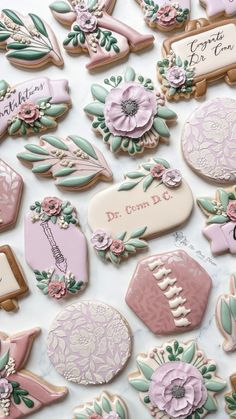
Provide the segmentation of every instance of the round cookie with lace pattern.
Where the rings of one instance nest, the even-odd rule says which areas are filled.
[[[217,98],[205,103],[191,114],[186,123],[182,135],[182,149],[184,157],[189,166],[200,176],[204,178],[208,181],[220,184],[234,184],[236,179],[236,100],[229,98]]]
[[[130,328],[124,317],[115,308],[100,302],[90,300],[72,304],[68,306],[60,313],[56,317],[50,329],[47,340],[48,354],[51,361],[58,373],[69,381],[84,385],[96,385],[110,382],[125,366],[131,354],[132,345]]]

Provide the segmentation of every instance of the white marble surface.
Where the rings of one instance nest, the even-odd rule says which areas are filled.
[[[16,227],[12,230],[1,234],[1,244],[10,244],[15,251],[23,267],[30,289],[28,297],[21,299],[19,312],[10,314],[0,311],[1,329],[10,334],[36,326],[42,327],[42,333],[36,340],[27,367],[54,384],[67,385],[66,381],[58,375],[50,364],[46,352],[46,342],[47,332],[54,317],[67,303],[53,301],[44,296],[36,287],[34,277],[24,258],[23,217],[31,203],[46,196],[54,195],[71,200],[78,208],[82,228],[89,240],[90,232],[87,222],[87,203],[93,194],[107,186],[101,183],[83,193],[61,193],[54,185],[53,180],[37,178],[17,160],[16,153],[22,151],[26,143],[24,139],[5,138],[1,144],[1,157],[24,176],[25,186],[21,209]],[[138,352],[147,350],[155,344],[161,344],[165,339],[154,336],[125,305],[124,298],[128,285],[140,255],[132,258],[117,268],[104,265],[89,246],[90,260],[90,284],[81,299],[96,299],[112,304],[126,317],[130,324],[134,335],[133,355],[125,370],[113,383],[102,388],[96,387],[84,387],[68,383],[69,395],[65,401],[45,409],[36,414],[34,419],[71,419],[73,408],[81,402],[89,400],[100,393],[103,388],[123,395],[129,407],[131,419],[149,419],[149,413],[139,401],[137,392],[130,387],[126,376],[135,369],[135,358]],[[173,249],[179,246],[186,250],[202,264],[212,277],[214,286],[203,323],[200,330],[177,336],[186,341],[196,338],[209,357],[219,362],[218,373],[227,380],[229,376],[235,369],[236,354],[226,355],[221,348],[222,338],[215,324],[214,313],[216,301],[219,294],[228,290],[230,273],[235,269],[234,259],[230,254],[212,259],[208,243],[202,235],[201,230],[205,223],[205,219],[199,209],[195,207],[192,217],[179,233],[186,239],[178,239],[172,234],[150,241],[149,255]],[[54,66],[38,71],[27,71],[18,69],[10,65],[4,57],[4,53],[0,53],[0,76],[12,84],[41,75],[57,79],[63,77],[69,79],[74,107],[59,126],[55,135],[78,134],[87,138],[101,148],[112,168],[115,182],[121,180],[123,172],[134,169],[138,163],[145,160],[145,156],[133,160],[125,156],[115,158],[96,136],[91,131],[91,126],[82,109],[91,99],[89,86],[93,81],[100,82],[109,75],[122,72],[127,62],[122,63],[93,75],[89,74],[85,68],[87,56],[70,56],[63,52],[65,63],[64,70]],[[195,196],[214,195],[215,187],[198,178],[186,165],[181,154],[180,145],[181,130],[186,117],[200,104],[193,99],[188,103],[183,102],[169,105],[179,114],[178,124],[171,129],[172,135],[169,145],[160,145],[157,155],[168,159],[170,163],[181,169],[191,186]],[[48,8],[50,0],[10,0],[0,0],[1,8],[8,7],[24,12],[34,12],[45,18],[55,30],[61,44],[68,30],[55,21]],[[156,62],[161,56],[161,46],[164,36],[159,32],[155,32],[156,42],[153,49],[138,55],[132,54],[127,61],[139,72],[156,79]],[[135,0],[118,0],[113,14],[143,32],[151,32],[144,22],[142,14]],[[235,89],[227,86],[223,81],[207,89],[207,100],[218,96],[235,97]],[[192,18],[205,17],[205,11],[197,4],[198,0],[192,0]],[[211,416],[215,418],[225,418],[223,394],[219,399],[219,412]],[[37,143],[36,136],[29,141]],[[71,301],[77,301],[75,296]]]

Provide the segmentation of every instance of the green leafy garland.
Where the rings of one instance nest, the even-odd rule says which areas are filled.
[[[135,138],[115,136],[110,132],[106,124],[104,113],[104,105],[109,91],[104,87],[95,83],[91,88],[91,92],[96,101],[87,105],[84,109],[87,114],[93,118],[92,127],[102,135],[104,143],[109,144],[112,152],[117,153],[121,151],[125,152],[132,156],[138,153],[142,153],[145,148],[143,137],[140,138]],[[170,132],[166,122],[177,118],[177,114],[165,106],[159,105],[157,100],[157,109],[152,128],[144,136],[152,135],[158,144],[160,138],[170,138]],[[124,77],[120,75],[116,77],[112,76],[104,80],[104,84],[112,89],[117,88],[121,83],[132,82],[134,81],[140,84],[148,90],[154,91],[154,86],[152,80],[136,74],[133,68],[127,67]]]
[[[42,271],[34,270],[34,272],[37,282],[38,280],[37,286],[43,293],[44,295],[48,295],[50,294],[49,289],[50,284],[53,284],[53,282],[56,282],[65,284],[65,287],[66,291],[64,295],[62,295],[62,297],[67,296],[67,293],[74,294],[78,292],[82,289],[84,285],[84,281],[76,281],[74,275],[70,273],[63,275],[54,274],[54,269],[47,271]]]
[[[152,0],[141,0],[141,4],[143,9],[145,13],[145,16],[148,21],[148,22],[152,23],[156,22],[159,23],[158,12],[160,8],[160,7],[157,3]],[[176,19],[175,20],[177,24],[181,24],[187,20],[191,11],[187,8],[182,8],[178,5],[178,1],[176,2],[166,4],[175,8],[177,13]],[[170,26],[174,26],[172,22]],[[178,6],[173,6],[173,4],[175,4]],[[162,26],[161,22],[159,26]]]
[[[87,407],[85,405],[85,408],[78,413],[75,410],[75,414],[74,419],[89,419],[91,415],[92,415],[96,414],[101,416],[102,418],[105,414],[109,414],[111,412],[116,412],[119,416],[120,419],[128,419],[127,409],[126,408],[123,402],[120,398],[116,397],[114,401],[113,402],[113,397],[109,397],[108,393],[102,393],[102,395],[100,399],[94,400],[93,405],[90,402]]]
[[[218,189],[216,193],[216,199],[212,199],[207,197],[197,199],[197,202],[200,208],[208,217],[207,224],[222,224],[226,223],[230,221],[230,219],[227,214],[227,210],[228,206],[232,201],[236,201],[236,196],[234,192],[228,192],[223,189]]]
[[[76,216],[75,209],[73,206],[71,206],[70,202],[66,201],[62,202],[61,207],[59,214],[55,215],[50,215],[45,213],[42,208],[42,203],[38,202],[40,201],[35,201],[35,203],[34,204],[30,206],[31,211],[33,211],[32,220],[32,222],[43,221],[50,221],[54,224],[58,224],[61,228],[68,228],[70,223],[71,224],[77,224],[78,220]]]
[[[146,355],[140,355],[137,360],[138,371],[130,375],[129,380],[130,384],[139,392],[141,399],[146,406],[150,409],[151,405],[150,399],[148,394],[152,375],[158,367],[168,362],[176,361],[180,361],[191,364],[200,372],[203,378],[204,384],[208,392],[208,397],[204,405],[185,419],[200,419],[207,415],[206,414],[211,413],[217,410],[217,406],[214,395],[225,388],[226,384],[223,380],[216,376],[216,366],[214,362],[206,358],[203,352],[198,351],[195,341],[189,342],[186,344],[176,340],[167,343],[161,347],[155,348]],[[165,418],[170,419],[163,411],[158,411],[156,415],[157,419]]]
[[[236,392],[234,392],[227,394],[225,397],[226,405],[226,409],[229,414],[231,418],[236,417]]]

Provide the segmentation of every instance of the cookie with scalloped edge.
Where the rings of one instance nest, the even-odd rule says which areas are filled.
[[[123,400],[122,400],[120,396],[111,394],[107,392],[102,392],[100,396],[94,399],[93,401],[82,404],[76,408],[73,412],[73,419],[128,419],[129,417],[127,407]]]

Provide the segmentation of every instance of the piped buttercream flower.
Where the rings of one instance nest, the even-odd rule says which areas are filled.
[[[86,11],[84,12],[78,13],[77,18],[77,23],[82,31],[87,33],[91,33],[92,32],[96,29],[97,25],[97,18],[91,13]]]
[[[51,216],[56,215],[57,215],[61,212],[61,208],[62,202],[61,200],[55,197],[46,197],[43,201],[41,205],[42,206],[42,210],[47,214]]]
[[[94,232],[91,238],[91,242],[93,246],[96,250],[105,250],[109,248],[110,247],[112,243],[112,239],[105,231],[101,230],[98,230]]]
[[[40,116],[40,112],[38,106],[31,102],[25,102],[25,103],[20,104],[18,112],[17,117],[23,121],[29,124],[33,124]]]
[[[176,169],[167,169],[164,173],[162,177],[163,184],[168,187],[171,188],[175,188],[179,186],[181,184],[182,180],[182,176],[180,171]]]
[[[170,26],[174,24],[176,21],[177,13],[176,8],[171,5],[164,5],[158,10],[157,15],[157,19],[159,24],[166,27],[166,26]]]
[[[174,67],[169,68],[167,72],[166,73],[166,78],[170,85],[172,87],[176,88],[180,87],[184,85],[186,80],[186,73],[184,69],[180,67],[176,66],[172,66]]]

